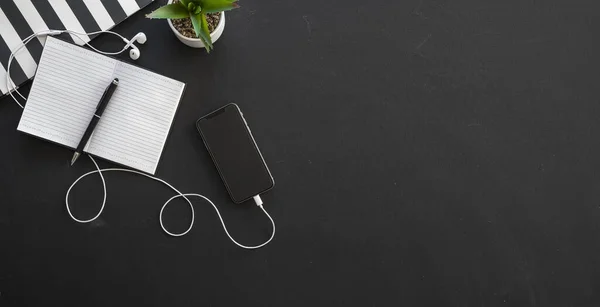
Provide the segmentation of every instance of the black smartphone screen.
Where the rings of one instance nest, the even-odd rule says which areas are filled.
[[[240,203],[272,188],[274,184],[273,179],[238,106],[234,104],[229,104],[197,120],[197,128],[232,199],[235,203]]]

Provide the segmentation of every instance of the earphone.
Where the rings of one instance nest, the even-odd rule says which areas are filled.
[[[134,41],[140,44],[144,44],[147,40],[147,39],[146,35],[142,32],[141,32],[137,34],[130,40],[128,40],[124,38],[122,38],[123,40],[126,44],[124,48],[125,51],[128,47],[132,47],[129,53],[131,59],[136,60],[140,57],[140,50],[134,45]]]
[[[102,54],[109,55],[114,55],[119,54],[125,51],[129,48],[131,48],[130,55],[131,59],[136,60],[140,57],[140,51],[134,43],[145,44],[147,40],[145,33],[141,32],[137,33],[134,37],[128,40],[128,39],[117,33],[112,31],[99,31],[86,33],[82,33],[74,31],[68,30],[49,30],[35,33],[23,40],[23,45],[26,45],[33,37],[37,37],[47,35],[53,36],[58,35],[65,33],[71,34],[79,39],[86,45],[95,51]],[[94,35],[102,33],[107,33],[119,37],[126,44],[120,51],[114,52],[104,52],[97,49],[92,46],[87,42],[80,37],[83,35]],[[16,53],[17,51],[13,52]]]
[[[82,33],[70,30],[47,30],[34,33],[22,40],[22,45],[20,46],[11,53],[6,68],[6,86],[9,94],[18,105],[23,109],[23,105],[13,96],[13,91],[24,100],[27,100],[18,90],[16,86],[10,78],[10,69],[12,61],[17,53],[27,45],[32,40],[38,37],[47,35],[54,36],[67,33],[80,40],[84,44],[96,52],[106,55],[115,55],[120,54],[131,48],[129,55],[132,60],[137,60],[140,56],[140,50],[134,43],[144,44],[147,40],[146,36],[142,31],[135,35],[132,39],[128,39],[118,33],[111,31],[99,31],[86,33]],[[93,35],[100,34],[105,33],[119,37],[126,44],[121,50],[114,52],[107,52],[99,50],[91,45],[81,37],[84,35]]]

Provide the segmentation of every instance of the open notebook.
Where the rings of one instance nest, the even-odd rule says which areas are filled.
[[[24,111],[18,126],[17,130],[72,148],[76,148],[86,129],[101,97],[108,84],[115,78],[119,78],[119,84],[83,152],[152,174],[155,172],[185,87],[183,83],[97,53],[52,37],[48,36]]]

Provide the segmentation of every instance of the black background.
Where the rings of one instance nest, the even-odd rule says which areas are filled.
[[[218,204],[234,237],[247,244],[257,244],[269,236],[269,223],[253,204],[232,204],[194,128],[194,120],[231,100],[240,104],[278,185],[264,196],[265,206],[275,219],[279,230],[273,242],[259,251],[245,251],[228,241],[211,206],[196,200],[196,225],[186,237],[170,238],[161,231],[157,218],[161,204],[174,194],[157,182],[122,173],[107,174],[108,204],[101,218],[90,225],[80,225],[69,219],[64,206],[65,192],[74,179],[94,166],[85,158],[69,169],[70,150],[15,132],[22,111],[9,99],[0,100],[0,306],[356,306],[600,306],[600,160],[598,71],[600,50],[597,0],[537,0],[285,1],[243,0],[241,8],[228,14],[225,32],[210,55],[180,44],[164,21],[145,20],[143,15],[158,6],[156,2],[115,29],[129,38],[142,30],[149,36],[138,64],[189,84],[156,175],[183,191],[205,194]],[[72,197],[78,216],[92,216],[102,198],[99,178],[86,178]],[[167,211],[168,228],[183,231],[190,217],[184,202],[179,202]],[[103,49],[121,49],[120,41],[103,35],[93,42]]]

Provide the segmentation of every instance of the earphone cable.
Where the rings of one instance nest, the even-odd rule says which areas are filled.
[[[87,46],[96,52],[106,55],[116,55],[125,51],[132,46],[137,36],[129,40],[114,31],[98,31],[87,33],[83,33],[70,30],[49,30],[47,31],[43,31],[32,34],[23,40],[21,46],[12,52],[7,63],[6,86],[9,94],[17,104],[17,105],[23,109],[24,107],[13,94],[13,91],[24,100],[27,100],[20,92],[10,78],[10,70],[11,64],[16,54],[22,50],[29,42],[39,36],[48,35],[52,36],[67,33],[71,34],[76,37]],[[114,52],[107,52],[99,50],[87,42],[81,37],[84,35],[94,35],[102,33],[106,33],[114,35],[122,39],[126,44],[121,50]]]

